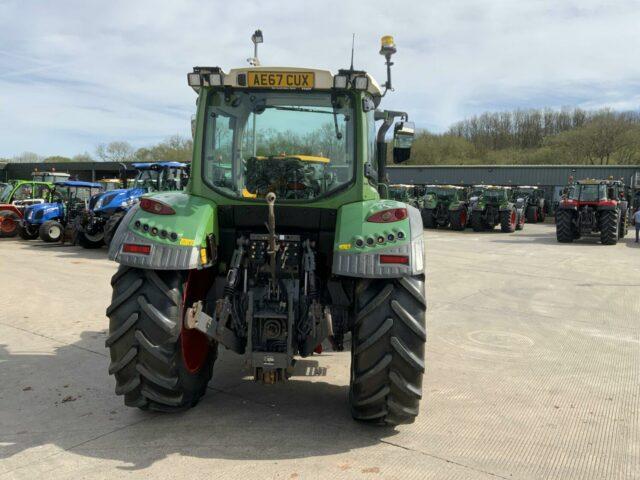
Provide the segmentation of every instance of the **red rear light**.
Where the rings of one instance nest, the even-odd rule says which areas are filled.
[[[395,208],[393,209],[383,210],[376,213],[367,218],[367,222],[378,223],[388,223],[400,221],[406,219],[408,215],[407,208]]]
[[[138,254],[149,255],[151,251],[151,245],[129,244],[125,243],[122,249],[123,253],[131,253]]]
[[[167,205],[157,200],[149,198],[142,198],[140,201],[140,208],[145,211],[155,214],[160,215],[173,215],[176,213],[174,209]]]
[[[382,254],[379,258],[381,264],[398,264],[409,265],[409,257],[401,255],[386,255]]]

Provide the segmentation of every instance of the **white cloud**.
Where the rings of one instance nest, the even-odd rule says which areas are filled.
[[[335,70],[348,64],[351,33],[356,32],[356,67],[367,69],[382,82],[384,74],[383,60],[377,53],[379,36],[388,32],[395,35],[399,50],[394,65],[394,92],[385,99],[387,108],[406,109],[419,126],[439,130],[468,115],[486,110],[550,106],[577,105],[593,108],[609,105],[631,110],[639,107],[640,64],[636,59],[640,44],[636,31],[640,21],[638,2],[621,0],[608,5],[596,0],[518,1],[433,0],[429,2],[374,0],[309,2],[268,0],[236,2],[85,1],[75,0],[50,2],[11,0],[0,3],[0,158],[29,150],[45,155],[94,151],[95,144],[120,138],[142,146],[176,133],[189,134],[189,120],[194,108],[194,94],[186,85],[186,73],[195,65],[219,65],[227,68],[244,64],[251,51],[250,32],[262,27],[266,39],[260,50],[263,64],[322,66]]]

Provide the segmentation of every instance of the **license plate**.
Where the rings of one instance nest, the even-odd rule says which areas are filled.
[[[310,89],[314,88],[315,80],[315,76],[313,72],[276,72],[261,71],[259,72],[248,72],[248,86],[252,88],[294,89]]]

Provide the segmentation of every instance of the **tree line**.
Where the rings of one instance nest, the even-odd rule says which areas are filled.
[[[561,110],[541,109],[519,110],[503,112],[489,112],[457,122],[445,133],[436,135],[424,130],[417,135],[409,164],[590,164],[599,165],[640,163],[640,112],[618,112],[607,109],[592,111],[565,108]]]
[[[192,155],[192,140],[178,135],[174,135],[157,144],[148,147],[134,148],[129,142],[121,141],[98,144],[93,155],[87,152],[70,157],[56,156],[43,157],[33,152],[26,152],[8,159],[0,159],[0,161],[23,163],[33,163],[44,162],[48,163],[65,162],[91,162],[95,161],[114,162],[126,162],[135,161],[139,162],[168,161],[190,162]]]

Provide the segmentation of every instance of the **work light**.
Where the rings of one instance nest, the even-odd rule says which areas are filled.
[[[355,89],[358,90],[367,90],[369,81],[367,76],[359,76],[355,77],[354,84]]]
[[[333,84],[334,88],[341,89],[345,89],[347,88],[348,78],[346,75],[338,75],[334,76],[334,82]]]
[[[188,76],[188,85],[192,87],[197,87],[201,86],[201,78],[199,73],[189,73]]]

